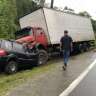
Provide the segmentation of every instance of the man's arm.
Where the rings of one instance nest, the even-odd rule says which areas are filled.
[[[60,41],[60,52],[62,49],[62,43]]]
[[[60,43],[60,52],[62,49],[62,39],[64,38],[61,38]]]
[[[71,44],[71,51],[73,51],[73,41],[71,37],[70,36]]]
[[[73,50],[73,43],[71,41],[71,53]]]

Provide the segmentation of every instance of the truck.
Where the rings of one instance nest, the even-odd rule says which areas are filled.
[[[64,30],[68,30],[69,31],[69,35],[72,37],[73,41],[73,50],[76,51],[86,51],[91,46],[90,42],[95,40],[94,34],[90,18],[85,17],[77,15],[77,14],[68,13],[61,11],[56,10],[48,8],[41,8],[37,10],[21,18],[20,17],[20,22],[21,30],[17,31],[15,34],[17,40],[16,41],[20,43],[22,43],[27,42],[25,43],[31,42],[31,44],[32,46],[37,48],[38,49],[39,57],[39,64],[45,64],[50,56],[55,53],[60,53],[60,40],[61,38],[64,34]]]

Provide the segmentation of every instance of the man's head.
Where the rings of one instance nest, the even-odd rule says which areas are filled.
[[[68,35],[68,31],[66,29],[64,32],[64,36],[67,36]]]

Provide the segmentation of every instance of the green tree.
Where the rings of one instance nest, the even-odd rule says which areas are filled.
[[[39,7],[36,2],[35,2],[32,0],[16,0],[17,9],[18,17],[19,18],[20,18],[38,9]]]
[[[91,15],[86,11],[82,11],[84,12],[79,12],[79,15],[82,16],[88,17],[91,18]]]
[[[6,38],[11,39],[9,38],[14,38],[14,33],[17,29],[18,31],[19,25],[19,18],[32,12],[38,8],[39,8],[37,4],[38,3],[33,2],[33,0],[0,0],[0,38]]]
[[[74,9],[70,8],[66,6],[65,6],[63,10],[65,12],[73,14],[76,14]]]
[[[91,19],[92,24],[94,32],[96,33],[96,20]]]
[[[67,10],[71,12],[74,12],[74,9],[70,8],[69,9],[66,5],[64,8],[64,11]]]
[[[15,0],[0,0],[0,38],[14,38],[14,33],[12,32],[15,32],[17,28],[16,22],[17,12],[16,8],[16,4]]]

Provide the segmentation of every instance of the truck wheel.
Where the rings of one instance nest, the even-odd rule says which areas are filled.
[[[83,47],[82,43],[81,45],[80,43],[79,48],[80,53],[83,53],[84,52]]]
[[[38,65],[41,65],[46,63],[48,59],[48,55],[46,51],[44,50],[39,50],[39,56],[38,61]]]
[[[18,69],[17,64],[15,61],[9,61],[7,65],[5,67],[5,72],[8,74],[12,74],[16,73]]]
[[[83,43],[80,48],[80,52],[82,52],[80,53],[88,51],[88,47],[87,43]]]

